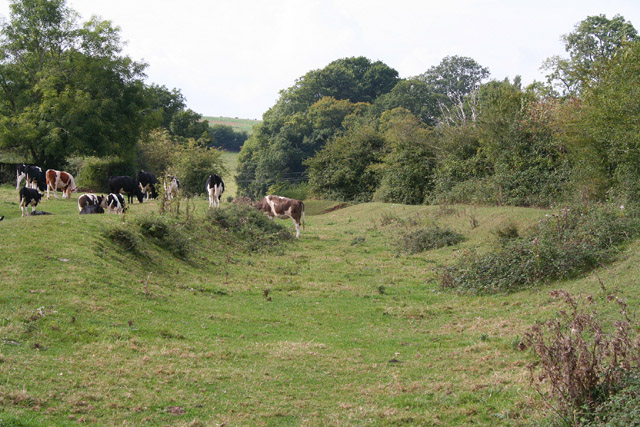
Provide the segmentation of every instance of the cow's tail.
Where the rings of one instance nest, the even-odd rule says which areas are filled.
[[[303,231],[307,231],[305,229],[305,207],[303,202],[301,200],[302,212],[302,221]]]

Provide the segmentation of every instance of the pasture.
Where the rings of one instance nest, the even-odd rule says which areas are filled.
[[[631,244],[611,266],[575,280],[506,295],[484,296],[461,295],[442,289],[437,280],[438,268],[452,261],[461,251],[486,249],[494,241],[493,230],[510,221],[525,229],[548,213],[538,209],[455,206],[410,206],[372,203],[344,206],[324,201],[307,201],[306,229],[301,237],[268,251],[249,252],[231,236],[206,232],[196,226],[189,232],[194,250],[184,259],[147,240],[136,254],[126,252],[104,237],[104,229],[158,213],[159,202],[134,203],[125,217],[114,215],[78,215],[76,192],[70,200],[44,200],[37,208],[55,215],[21,218],[14,185],[0,187],[0,270],[0,426],[34,426],[90,424],[116,425],[527,425],[541,418],[543,404],[530,386],[526,365],[532,361],[530,354],[516,349],[521,336],[537,320],[547,320],[561,308],[548,294],[555,287],[578,293],[600,295],[602,282],[637,306],[638,243]],[[455,246],[409,255],[396,251],[393,241],[405,230],[429,222],[461,232],[468,240]],[[204,197],[194,201],[190,221],[204,217],[209,202]],[[291,220],[276,220],[294,233]],[[222,209],[229,207],[224,192]]]
[[[246,131],[250,136],[253,131],[253,127],[257,124],[261,123],[261,120],[243,119],[238,118],[220,117],[204,116],[203,119],[209,122],[210,126],[214,125],[219,124],[232,127],[235,131]]]

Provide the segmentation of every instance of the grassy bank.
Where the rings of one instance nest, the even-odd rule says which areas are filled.
[[[531,323],[551,317],[559,307],[547,292],[557,286],[578,293],[601,293],[601,281],[637,305],[637,243],[628,248],[612,266],[576,280],[506,295],[470,296],[444,291],[436,280],[438,268],[449,263],[465,250],[485,250],[492,242],[494,230],[508,222],[523,228],[543,218],[546,212],[535,209],[414,206],[369,203],[335,209],[326,202],[307,201],[307,227],[301,239],[283,243],[271,251],[248,253],[232,234],[200,225],[209,204],[203,199],[195,201],[193,228],[185,227],[193,248],[185,260],[149,240],[142,240],[138,254],[128,253],[105,237],[104,231],[124,220],[116,215],[78,216],[75,194],[72,200],[46,200],[38,208],[56,215],[20,218],[15,187],[0,186],[0,236],[0,425],[70,425],[82,422],[99,424],[206,425],[402,425],[526,425],[540,418],[543,404],[530,386],[526,366],[531,356],[515,347]],[[413,223],[437,224],[465,235],[464,243],[417,254],[399,253],[393,242]],[[133,205],[124,221],[131,222],[158,212],[157,201]],[[290,220],[277,220],[294,233]]]

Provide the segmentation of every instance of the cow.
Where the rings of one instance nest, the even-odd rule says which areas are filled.
[[[220,207],[220,197],[224,191],[224,183],[221,177],[215,174],[209,176],[207,182],[206,186],[209,197],[209,208]]]
[[[16,173],[17,178],[16,191],[19,191],[20,187],[20,182],[21,184],[22,179],[26,178],[26,171],[27,165],[23,163],[22,163],[17,166]]]
[[[296,230],[296,238],[300,238],[300,226],[301,222],[304,230],[305,226],[305,208],[302,201],[274,195],[267,195],[253,206],[268,215],[272,219],[275,217],[286,219],[287,218],[291,218],[295,224]]]
[[[110,193],[107,197],[107,202],[106,200],[107,208],[107,212],[110,213],[119,214],[124,213],[125,207],[124,197],[119,193]]]
[[[26,188],[28,187],[24,187],[20,189],[19,194],[20,201],[19,205],[22,213],[22,217],[30,215],[27,209],[30,205],[32,208],[32,213],[34,212],[35,208],[38,204],[42,198],[43,194],[36,189]]]
[[[145,199],[148,200],[151,198],[155,199],[157,196],[157,192],[155,186],[158,181],[153,173],[143,171],[139,171],[136,176],[136,180],[137,180],[142,192],[145,194]]]
[[[79,211],[82,211],[84,207],[94,205],[101,206],[102,208],[106,208],[106,197],[102,195],[99,196],[95,194],[91,193],[86,193],[78,198],[78,207]]]
[[[168,199],[170,200],[174,197],[176,197],[180,188],[180,181],[175,177],[170,175],[166,177],[164,184],[164,189]]]
[[[46,172],[46,182],[47,200],[49,200],[49,191],[52,190],[54,195],[57,200],[57,191],[59,188],[62,192],[62,198],[71,198],[71,192],[78,191],[73,176],[67,172],[48,169]]]
[[[17,178],[16,191],[19,191],[21,182],[24,178],[26,181],[26,187],[40,190],[45,192],[46,186],[45,177],[40,167],[33,165],[27,165],[23,163],[18,165],[16,170]]]
[[[128,198],[128,203],[132,204],[134,200],[134,196],[136,196],[139,202],[143,204],[144,195],[139,185],[135,178],[128,176],[117,176],[113,177],[109,177],[108,189],[109,193],[118,193],[127,194]]]
[[[105,213],[104,208],[100,205],[86,205],[80,210],[79,214],[101,214]]]
[[[26,179],[26,186],[33,189],[37,189],[41,191],[46,191],[46,182],[45,175],[40,167],[31,165],[26,167],[25,171]]]

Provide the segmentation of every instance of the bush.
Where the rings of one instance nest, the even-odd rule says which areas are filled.
[[[191,240],[184,232],[184,226],[176,221],[172,221],[168,218],[164,216],[154,215],[150,215],[136,218],[136,224],[142,235],[152,239],[156,245],[170,251],[173,255],[183,258],[187,257],[192,250]]]
[[[236,241],[240,242],[250,250],[258,250],[275,246],[282,242],[293,238],[293,234],[289,232],[286,228],[272,220],[251,206],[237,204],[233,204],[221,209],[210,209],[207,215],[207,220],[227,233],[232,233],[236,237]]]
[[[123,175],[130,176],[134,175],[135,167],[133,161],[116,157],[112,158],[82,157],[70,159],[68,170],[75,178],[77,186],[87,188],[97,192],[106,192],[108,189],[108,178],[111,176],[118,176]]]
[[[268,194],[272,194],[299,200],[306,200],[310,191],[310,185],[305,182],[295,184],[280,182],[269,187]]]
[[[137,253],[140,245],[140,237],[137,232],[129,227],[125,224],[117,224],[106,229],[103,234],[105,237],[115,243],[123,249],[129,252]]]
[[[600,405],[596,409],[591,419],[584,423],[585,426],[618,427],[637,426],[640,419],[640,372],[637,368],[628,373],[623,377],[619,388]]]
[[[557,319],[533,326],[524,336],[520,349],[530,348],[539,359],[539,364],[529,366],[532,383],[565,423],[570,425],[589,424],[595,421],[614,420],[622,421],[638,410],[630,404],[638,402],[639,385],[637,371],[640,360],[640,341],[630,335],[638,325],[632,325],[626,303],[612,296],[607,296],[607,301],[617,303],[622,318],[614,323],[611,333],[605,333],[605,329],[598,318],[595,299],[588,296],[587,301],[593,308],[589,311],[581,309],[577,301],[567,291],[554,291],[550,294],[556,298],[562,298],[571,310],[559,312]]]
[[[224,177],[227,172],[219,150],[201,147],[192,142],[182,147],[178,153],[176,162],[173,166],[172,173],[180,179],[181,190],[190,195],[206,193],[206,183],[208,176],[214,173]]]
[[[581,207],[562,210],[540,222],[530,235],[509,240],[500,248],[481,256],[471,254],[461,258],[456,264],[445,268],[442,275],[442,285],[467,292],[482,293],[505,291],[512,291],[540,284],[551,280],[567,278],[582,273],[611,260],[615,253],[616,246],[635,235],[638,224],[637,217],[627,216],[623,212],[612,207]]]
[[[431,227],[406,233],[397,241],[396,246],[400,251],[411,253],[416,253],[428,250],[454,245],[465,240],[463,235],[454,231],[437,227]]]

